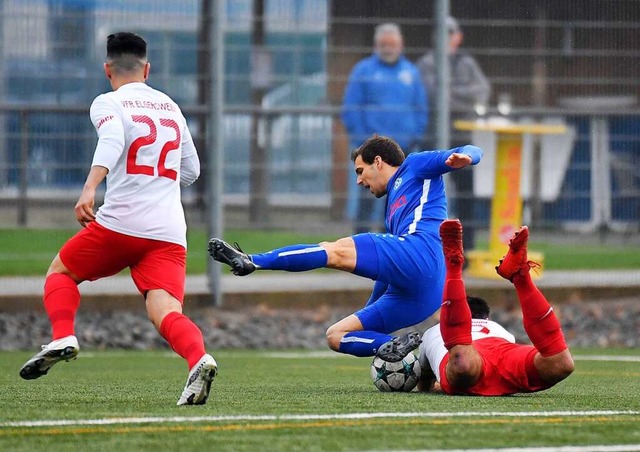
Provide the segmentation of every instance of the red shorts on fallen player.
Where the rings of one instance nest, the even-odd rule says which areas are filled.
[[[449,359],[448,353],[440,364],[441,386],[444,392],[451,395],[460,394],[483,396],[500,396],[518,393],[529,393],[547,389],[552,386],[541,381],[537,371],[533,366],[533,358],[538,351],[532,346],[528,345],[515,344],[501,338],[491,337],[473,341],[473,345],[480,355],[483,361],[483,374],[479,381],[472,387],[460,390],[451,387],[446,378],[446,365]]]
[[[186,251],[183,246],[168,242],[130,236],[110,230],[93,221],[65,243],[60,251],[61,261],[69,271],[82,279],[91,281],[116,274],[125,268],[130,267],[132,279],[140,292],[145,295],[148,290],[163,289],[182,303],[184,296],[186,261]]]

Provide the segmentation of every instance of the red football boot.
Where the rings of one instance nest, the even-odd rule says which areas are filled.
[[[513,281],[513,277],[519,273],[523,274],[528,273],[531,268],[540,267],[540,264],[528,260],[527,255],[527,246],[529,235],[529,231],[527,226],[522,226],[519,230],[515,232],[508,245],[509,249],[506,255],[499,261],[499,265],[495,267],[498,274],[509,281]]]
[[[439,231],[443,246],[443,251],[447,264],[455,267],[462,266],[465,260],[463,252],[463,232],[462,225],[459,220],[446,220],[441,223]]]

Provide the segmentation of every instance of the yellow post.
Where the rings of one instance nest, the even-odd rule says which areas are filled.
[[[522,216],[522,200],[520,192],[520,188],[522,153],[522,135],[516,134],[507,134],[499,133],[497,138],[495,178],[494,183],[495,190],[491,205],[491,212],[489,246],[489,251],[497,253],[505,253],[505,247],[513,233],[521,226]]]

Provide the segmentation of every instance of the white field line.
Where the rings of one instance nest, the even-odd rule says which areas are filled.
[[[613,355],[576,355],[578,356],[573,356],[574,360],[587,361],[606,361],[629,362],[640,362],[640,356]]]
[[[316,359],[328,359],[335,358],[352,357],[349,355],[342,354],[334,351],[328,350],[310,350],[308,351],[275,351],[267,352],[261,355],[268,358],[295,359],[305,358]]]
[[[352,358],[351,356],[328,350],[290,351],[282,350],[284,351],[267,351],[262,353],[261,357],[269,358],[288,359],[323,359],[346,358]],[[640,362],[640,356],[622,355],[574,355],[573,358],[578,361],[599,361],[622,362]],[[80,358],[102,358],[125,357],[129,356],[127,351],[108,351],[104,352],[98,351],[91,351],[87,352],[81,352]],[[179,356],[170,351],[154,355],[155,357],[174,358]]]
[[[197,422],[260,421],[288,421],[341,420],[390,418],[438,418],[461,417],[555,417],[600,416],[615,416],[640,415],[640,411],[628,410],[597,410],[595,411],[573,411],[497,412],[396,412],[360,413],[330,414],[301,414],[206,416],[142,417],[114,418],[93,419],[20,421],[0,422],[0,428],[15,427],[73,426],[133,424],[189,423]]]
[[[260,356],[271,358],[295,359],[304,358],[314,359],[341,358],[347,357],[349,356],[328,350],[319,350],[311,351],[276,351],[266,352]],[[640,362],[640,356],[622,355],[573,355],[574,360],[587,361],[601,361],[624,362]]]
[[[640,444],[622,444],[620,445],[604,445],[582,446],[568,446],[546,447],[519,447],[499,448],[489,449],[485,448],[481,449],[445,449],[444,452],[629,452],[640,451]],[[410,452],[419,452],[414,450],[413,450]],[[403,452],[401,451],[394,451],[397,452]]]
[[[129,350],[113,351],[109,350],[105,351],[83,351],[82,348],[77,358],[103,359],[106,358],[130,358],[131,354]],[[153,358],[182,358],[172,351],[163,351],[161,352],[153,352]]]

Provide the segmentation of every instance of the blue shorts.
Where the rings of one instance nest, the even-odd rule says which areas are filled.
[[[403,236],[397,236],[390,234],[382,234],[367,233],[353,236],[357,254],[355,274],[373,279],[376,283],[371,297],[366,306],[355,313],[363,325],[364,330],[374,331],[387,334],[422,322],[438,310],[442,301],[445,273],[444,260],[440,238],[437,234],[422,233]]]

